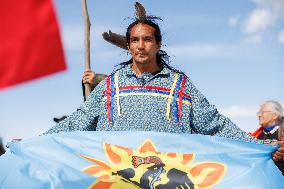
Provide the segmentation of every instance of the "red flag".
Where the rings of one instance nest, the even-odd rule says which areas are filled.
[[[66,67],[63,50],[59,32],[59,29],[53,7],[52,0],[1,0],[0,5],[0,84],[0,89],[14,85],[60,71],[65,70]]]

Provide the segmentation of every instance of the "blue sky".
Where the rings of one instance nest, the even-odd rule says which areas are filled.
[[[163,22],[160,22],[163,35],[163,48],[171,57],[172,65],[185,72],[193,81],[198,88],[219,111],[230,118],[245,131],[250,131],[258,127],[256,113],[261,103],[266,100],[271,99],[284,103],[284,79],[283,75],[284,65],[284,0],[240,0],[236,1],[218,0],[181,0],[177,1],[163,0],[147,1],[140,1],[145,7],[148,13],[163,18]],[[83,102],[81,86],[81,78],[84,68],[84,28],[81,7],[81,1],[59,0],[53,0],[59,22],[68,66],[67,71],[56,74],[1,91],[0,92],[0,135],[7,141],[13,138],[27,138],[39,135],[54,125],[53,118],[72,113]],[[101,36],[102,32],[110,30],[121,34],[125,34],[125,28],[132,21],[128,18],[134,16],[134,1],[117,1],[113,0],[95,1],[88,0],[88,4],[91,21],[91,67],[98,73],[108,73],[112,71],[114,66],[123,61],[129,59],[129,55],[124,51],[105,42]]]

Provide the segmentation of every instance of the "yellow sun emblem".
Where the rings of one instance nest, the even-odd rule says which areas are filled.
[[[196,154],[169,153],[163,153],[158,151],[152,141],[148,139],[136,150],[131,149],[105,143],[103,147],[105,155],[109,163],[104,162],[98,159],[86,156],[81,156],[84,158],[94,163],[94,165],[85,168],[81,171],[92,175],[98,179],[88,188],[93,189],[124,189],[128,188],[135,189],[143,188],[156,189],[170,189],[174,188],[203,189],[210,188],[220,182],[226,171],[226,167],[224,164],[217,162],[203,162],[192,164]]]

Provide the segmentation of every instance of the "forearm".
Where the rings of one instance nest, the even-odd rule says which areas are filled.
[[[209,103],[207,99],[195,88],[192,83],[190,87],[192,98],[192,124],[197,133],[208,135],[213,135],[239,140],[250,142],[261,143],[261,142],[254,138],[249,135],[234,124],[230,119],[219,113],[215,106]]]
[[[63,132],[81,131],[88,130],[92,130],[93,127],[94,129],[94,125],[92,125],[94,118],[81,110],[82,109],[78,109],[78,110],[66,118],[44,133],[43,134],[43,135],[56,133]]]
[[[238,140],[249,142],[260,143],[264,143],[260,140],[257,140],[257,139],[251,136],[244,131],[242,130],[232,122],[231,121],[230,119],[224,116],[219,114],[219,118],[218,123],[217,122],[218,127],[217,131],[215,135],[217,136],[229,138],[233,139]]]

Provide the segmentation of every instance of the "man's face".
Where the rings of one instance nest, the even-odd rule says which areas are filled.
[[[133,63],[142,64],[156,64],[156,54],[160,49],[160,44],[156,42],[156,40],[154,34],[155,30],[153,27],[146,24],[145,24],[140,23],[134,26],[133,26],[130,32],[130,35],[129,50],[132,55],[133,59]]]
[[[265,104],[263,105],[262,105],[258,113],[259,122],[260,126],[265,128],[266,127],[270,126],[276,122],[277,118],[277,117],[276,113],[271,111],[271,108],[269,104]]]

